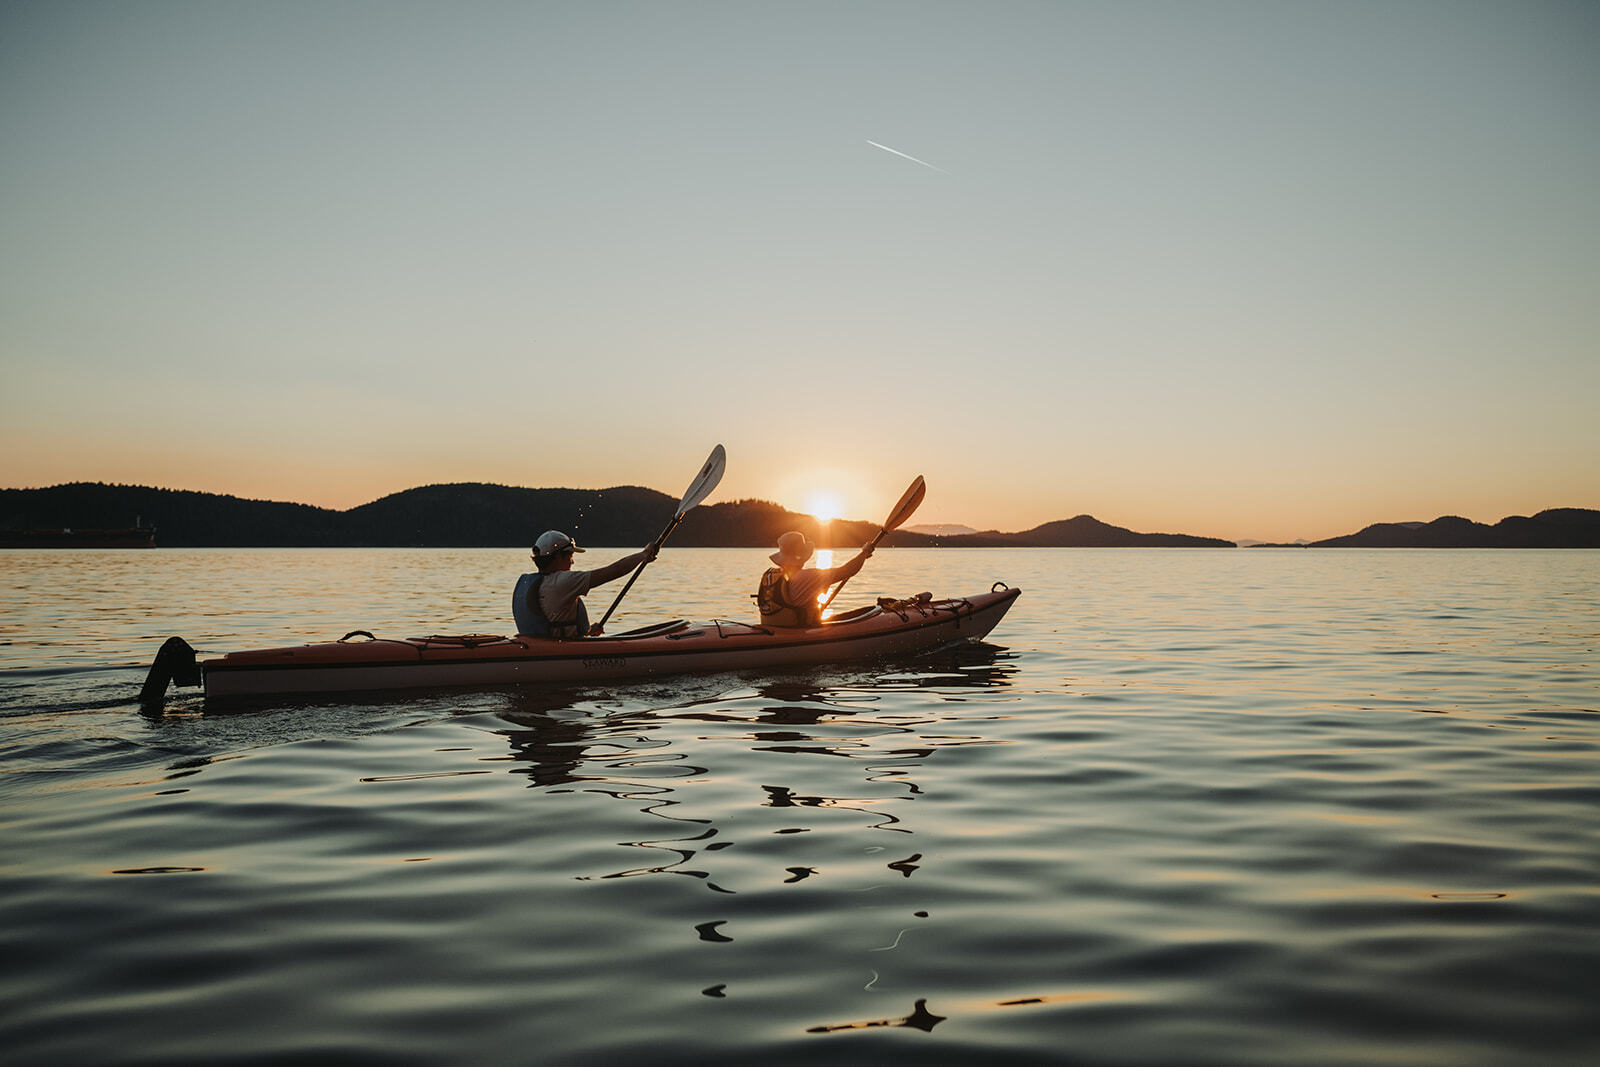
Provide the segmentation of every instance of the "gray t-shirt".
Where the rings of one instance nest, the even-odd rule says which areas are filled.
[[[791,600],[796,603],[802,603],[819,598],[829,587],[841,579],[840,568],[821,569],[807,567],[789,579],[788,586]]]
[[[547,573],[543,575],[539,584],[540,607],[546,619],[553,624],[572,623],[577,620],[577,600],[587,593],[591,586],[592,573],[588,571],[568,570]]]

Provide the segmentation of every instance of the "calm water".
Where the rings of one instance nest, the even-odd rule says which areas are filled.
[[[523,551],[166,551],[0,553],[0,1047],[8,1064],[256,1064],[315,1058],[382,1064],[792,1063],[1373,1064],[1590,1064],[1600,1055],[1600,635],[1600,552],[1052,550],[882,551],[839,600],[846,607],[880,594],[973,594],[1002,579],[1025,593],[985,646],[913,661],[765,676],[725,675],[601,689],[495,690],[298,702],[223,713],[176,691],[163,717],[141,715],[132,698],[161,639],[180,633],[205,652],[329,638],[363,627],[391,636],[502,630]],[[666,616],[747,618],[761,551],[667,550],[626,599],[613,631]]]

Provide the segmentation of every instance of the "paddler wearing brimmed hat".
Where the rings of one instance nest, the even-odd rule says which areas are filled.
[[[551,529],[540,535],[532,547],[532,557],[538,571],[520,575],[513,594],[513,611],[519,635],[573,639],[587,636],[591,630],[582,596],[593,588],[611,581],[654,559],[659,551],[659,544],[654,542],[641,551],[594,570],[573,570],[574,553],[585,552],[570,535]]]
[[[830,587],[855,575],[873,553],[873,545],[869,543],[852,559],[837,567],[824,569],[805,567],[815,552],[815,545],[799,531],[788,531],[777,540],[778,551],[769,556],[775,565],[762,575],[756,596],[763,626],[802,627],[819,625],[821,621],[821,597]]]

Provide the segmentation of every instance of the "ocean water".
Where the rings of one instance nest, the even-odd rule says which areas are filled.
[[[775,673],[714,675],[599,688],[501,689],[305,699],[223,710],[175,689],[161,714],[141,713],[134,695],[161,640],[180,633],[205,653],[325,639],[359,628],[390,636],[503,631],[524,551],[160,550],[0,553],[0,1060],[16,1064],[800,1064],[1592,1064],[1600,1060],[1600,552],[1234,550],[897,550],[880,552],[837,601],[842,608],[882,595],[977,593],[1002,580],[1024,593],[985,644],[909,660]],[[625,599],[612,631],[664,618],[747,618],[762,551],[668,549]]]

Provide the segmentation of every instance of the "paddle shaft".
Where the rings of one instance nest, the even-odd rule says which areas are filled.
[[[601,630],[612,614],[650,561],[647,557],[636,567],[628,581],[610,606],[600,621],[591,629],[591,633]],[[677,515],[661,534],[651,545],[658,550],[682,519],[682,515]]]
[[[919,506],[926,492],[924,478],[920,475],[915,478],[878,532],[869,543],[868,547],[874,549],[890,531],[896,529],[904,523]],[[836,586],[822,605],[822,610],[826,609],[848,581],[847,577]]]
[[[673,518],[664,531],[652,544],[657,552],[687,513],[705,499],[720,482],[724,472],[726,459],[724,447],[719,443],[713,449],[704,465],[685,493]],[[590,635],[598,635],[650,560],[647,556],[636,568],[626,584],[607,610],[600,622],[591,627]]]
[[[826,610],[850,578],[846,577],[838,583],[821,606],[821,610]],[[880,528],[879,533],[868,543],[868,547],[875,549],[884,536],[889,532],[886,528]]]

